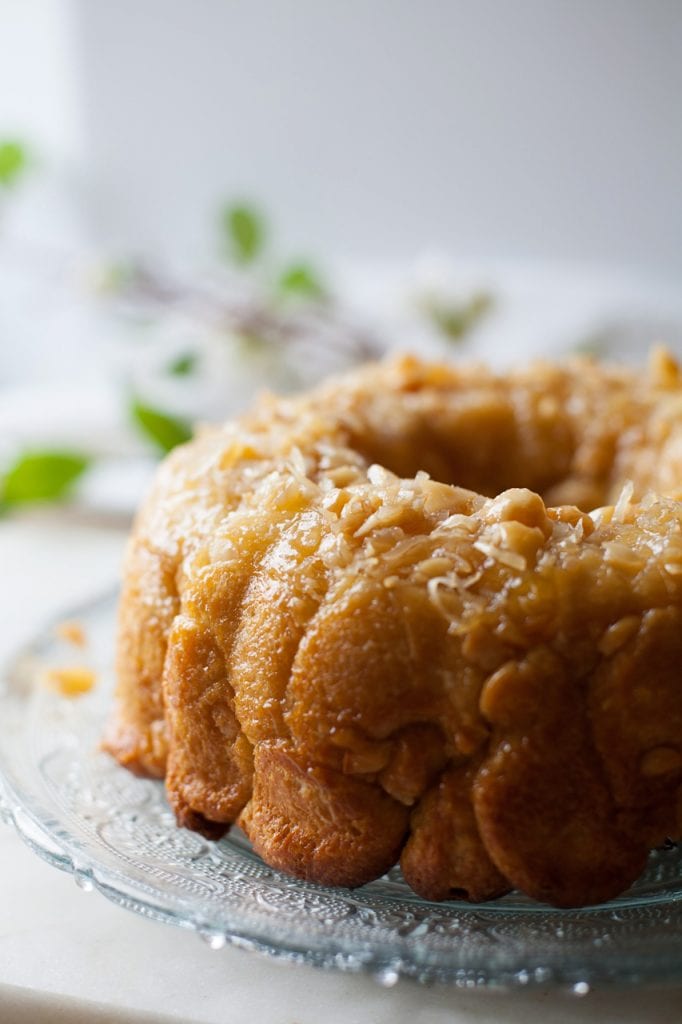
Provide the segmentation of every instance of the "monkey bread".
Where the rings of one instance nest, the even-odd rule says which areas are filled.
[[[682,833],[682,439],[682,378],[671,356],[657,349],[646,374],[581,359],[500,374],[400,357],[362,368],[294,398],[262,397],[251,411],[175,450],[162,465],[129,540],[120,607],[117,706],[104,744],[125,767],[163,779],[179,824],[217,839],[236,821],[268,865],[318,883],[358,887],[400,862],[405,881],[426,899],[488,900],[514,888],[559,907],[589,904],[615,897],[638,877],[652,848]]]

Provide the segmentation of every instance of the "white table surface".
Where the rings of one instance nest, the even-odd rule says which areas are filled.
[[[70,878],[36,858],[6,825],[0,828],[0,1024],[31,1024],[44,1021],[67,1024],[176,1021],[265,1024],[395,1024],[417,1021],[429,1024],[538,1024],[590,1021],[609,1024],[677,1024],[682,1018],[682,990],[593,992],[582,998],[548,991],[501,994],[420,987],[406,981],[386,990],[371,978],[285,965],[235,949],[211,950],[193,934],[143,919],[109,903],[102,895],[80,891]],[[44,619],[106,588],[117,575],[123,541],[123,533],[44,514],[0,522],[0,559],[4,596],[0,618],[0,658],[32,634]]]

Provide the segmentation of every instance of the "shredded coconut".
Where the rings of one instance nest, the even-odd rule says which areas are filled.
[[[627,480],[622,489],[613,511],[613,519],[618,522],[625,522],[626,516],[631,503],[634,492],[634,485],[632,480]]]
[[[517,552],[503,549],[491,543],[480,540],[473,543],[473,547],[491,559],[497,562],[517,571],[524,571],[527,567],[527,562],[525,557]]]

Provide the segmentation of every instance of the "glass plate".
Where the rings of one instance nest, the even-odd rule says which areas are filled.
[[[289,960],[354,971],[370,970],[387,986],[406,975],[421,981],[447,981],[463,987],[561,985],[583,994],[595,983],[682,982],[682,852],[676,847],[652,853],[646,873],[628,893],[607,905],[570,911],[550,909],[515,893],[488,905],[425,902],[408,889],[397,870],[357,891],[327,888],[294,880],[265,866],[238,830],[216,844],[176,827],[160,783],[136,778],[98,750],[98,741],[111,699],[115,596],[109,595],[72,614],[87,631],[88,645],[84,652],[62,640],[52,627],[16,657],[3,679],[0,694],[0,760],[2,813],[34,851],[52,864],[71,873],[83,888],[96,888],[115,903],[153,919],[196,930],[214,949],[229,943]],[[88,663],[98,674],[95,689],[76,700],[59,696],[43,685],[47,667]]]

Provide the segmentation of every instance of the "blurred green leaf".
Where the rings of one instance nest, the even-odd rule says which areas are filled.
[[[96,291],[106,294],[115,294],[124,292],[134,286],[139,276],[139,266],[133,259],[110,262],[103,264],[98,270],[95,282]]]
[[[5,139],[0,141],[0,186],[7,187],[13,186],[23,174],[27,167],[28,159],[24,146],[16,140]]]
[[[272,357],[274,348],[278,343],[271,338],[251,331],[243,331],[231,336],[231,343],[236,357],[239,361],[243,361],[247,364],[258,365],[264,368]]]
[[[175,376],[188,376],[194,372],[198,363],[198,355],[195,353],[186,353],[173,360],[168,366],[168,373]]]
[[[595,333],[584,338],[576,343],[571,350],[574,354],[581,356],[590,357],[597,359],[602,358],[608,351],[609,346],[607,336],[599,333]]]
[[[134,397],[130,406],[130,411],[133,421],[146,437],[152,441],[163,453],[168,452],[178,445],[190,440],[193,434],[190,424],[185,420],[149,406]]]
[[[243,204],[225,206],[222,212],[222,225],[232,258],[239,264],[251,264],[261,254],[265,239],[265,224],[262,216],[254,207]]]
[[[34,451],[22,453],[6,472],[0,483],[0,502],[6,506],[33,502],[58,500],[66,496],[74,483],[90,465],[91,461],[88,457],[79,453],[64,451]]]
[[[455,303],[446,303],[436,299],[427,299],[423,304],[424,310],[440,333],[452,342],[459,342],[475,327],[482,317],[486,315],[493,306],[493,296],[487,292],[476,292],[467,301]]]
[[[280,291],[285,294],[299,296],[303,298],[320,301],[328,297],[328,292],[322,281],[321,277],[311,265],[306,263],[293,263],[282,271],[278,284]]]

